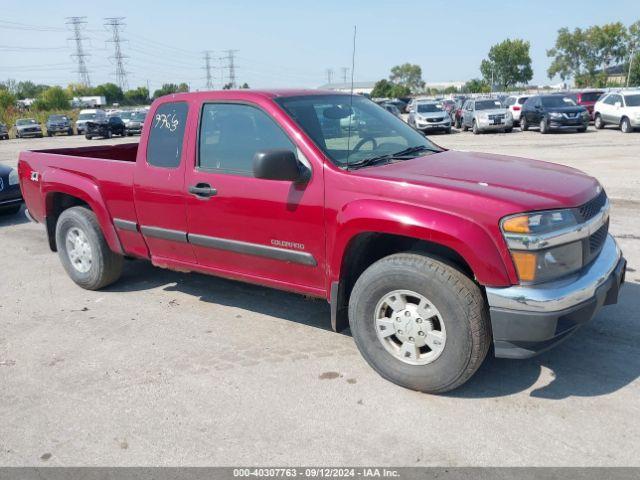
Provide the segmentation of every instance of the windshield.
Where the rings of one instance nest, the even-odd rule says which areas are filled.
[[[486,110],[497,109],[502,108],[500,101],[496,100],[479,100],[481,101],[476,101],[475,108],[477,110]]]
[[[570,98],[562,96],[548,96],[546,97],[542,97],[541,100],[543,106],[549,108],[558,108],[565,107],[576,106],[576,103]]]
[[[442,107],[437,104],[432,103],[428,104],[418,104],[417,107],[417,112],[420,113],[436,112],[440,112],[442,111]]]
[[[137,112],[131,115],[131,119],[142,122],[146,117],[146,113],[142,112]]]
[[[19,119],[18,121],[17,119],[16,125],[22,126],[23,125],[29,125],[34,124],[36,123],[34,119]]]
[[[350,164],[370,158],[395,153],[409,148],[418,147],[440,151],[438,147],[409,126],[405,122],[364,97],[355,94],[352,99],[349,95],[308,95],[308,96],[276,98],[277,102],[307,134],[335,165],[342,167],[347,166],[347,157]],[[352,100],[352,110],[349,108]]]
[[[96,118],[96,114],[94,113],[81,113],[78,118],[80,120],[91,120]]]
[[[625,100],[625,103],[627,107],[636,107],[640,106],[640,94],[635,94],[633,95],[626,95],[624,96]]]
[[[133,112],[128,111],[124,111],[120,113],[117,116],[124,120],[125,119],[129,119],[132,117],[133,113]]]

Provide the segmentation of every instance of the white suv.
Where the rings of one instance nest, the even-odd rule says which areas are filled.
[[[640,128],[640,91],[626,91],[622,92],[612,92],[605,95],[597,101],[594,107],[594,120],[596,129],[603,129],[607,124],[619,126],[623,133],[631,133],[635,128]]]
[[[522,110],[522,106],[529,97],[529,95],[517,95],[513,96],[510,96],[506,98],[503,104],[512,114],[514,124],[519,124],[519,122]]]

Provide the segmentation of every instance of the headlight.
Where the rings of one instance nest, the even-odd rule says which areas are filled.
[[[549,116],[552,118],[561,118],[562,116],[562,114],[558,112],[550,112]]]
[[[578,222],[571,210],[555,210],[510,216],[502,220],[501,225],[502,232],[510,247],[511,256],[519,278],[521,282],[530,283],[537,283],[556,279],[579,270],[583,265],[582,241],[578,241],[545,249],[545,237],[576,226]]]
[[[11,170],[8,177],[9,183],[9,185],[17,185],[19,182],[19,178],[18,173],[16,169],[11,169]]]

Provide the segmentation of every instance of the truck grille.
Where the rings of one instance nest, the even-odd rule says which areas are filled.
[[[428,117],[427,122],[434,123],[440,122],[444,120],[444,117],[439,117],[435,118],[429,118]]]
[[[578,221],[582,223],[589,220],[599,213],[601,209],[605,204],[607,200],[606,192],[602,190],[599,195],[595,197],[591,200],[577,209]]]
[[[489,119],[491,124],[497,125],[499,124],[503,124],[505,119],[505,114],[492,114],[488,115],[488,119]]]

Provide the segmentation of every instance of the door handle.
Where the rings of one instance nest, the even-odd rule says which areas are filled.
[[[208,198],[217,195],[217,190],[206,183],[199,183],[190,187],[189,185],[188,192],[198,197],[204,198]]]

